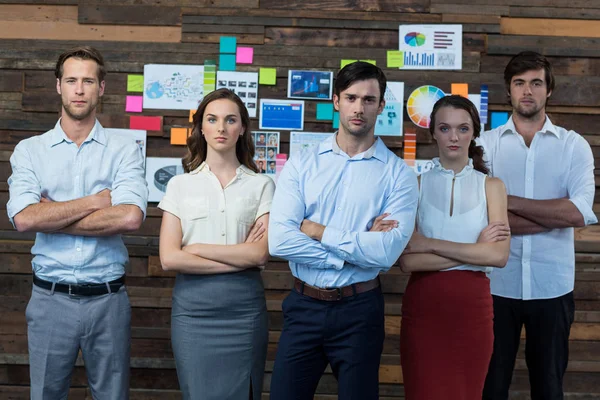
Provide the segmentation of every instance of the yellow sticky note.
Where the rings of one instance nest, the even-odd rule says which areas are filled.
[[[451,86],[451,94],[455,95],[459,95],[463,97],[468,98],[468,84],[464,83],[452,83]]]
[[[376,60],[370,60],[366,59],[364,60],[360,60],[360,61],[369,63],[373,65],[376,65]]]
[[[130,74],[127,78],[127,91],[130,92],[143,92],[143,89],[144,79],[143,75],[136,75]]]
[[[402,68],[404,65],[404,56],[403,51],[395,50],[388,50],[387,53],[387,67],[390,68]]]
[[[171,145],[186,145],[187,139],[189,133],[189,129],[187,128],[171,128],[171,137],[170,141]]]
[[[347,65],[355,62],[358,60],[352,59],[342,59],[340,63],[340,69],[344,68]]]
[[[189,117],[189,122],[191,123],[193,122],[193,118],[197,110],[190,110]]]
[[[276,68],[260,68],[259,71],[259,84],[266,85],[276,85]]]

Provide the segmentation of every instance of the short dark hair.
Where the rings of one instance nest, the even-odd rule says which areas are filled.
[[[357,81],[362,81],[370,79],[375,79],[379,82],[380,96],[380,103],[384,98],[387,82],[385,75],[379,67],[369,63],[361,61],[357,61],[347,65],[340,70],[335,81],[334,90],[335,95],[339,97],[340,93]]]
[[[504,79],[507,92],[510,93],[510,86],[513,77],[531,70],[539,70],[543,69],[545,73],[545,78],[547,90],[549,92],[553,91],[555,84],[555,80],[551,64],[546,57],[539,53],[532,51],[523,51],[513,57],[506,66],[504,73]]]
[[[64,71],[63,66],[66,60],[70,58],[76,58],[86,60],[92,60],[96,62],[98,66],[97,76],[100,83],[104,80],[106,73],[103,57],[99,51],[93,47],[89,46],[78,46],[63,52],[59,57],[55,69],[55,75],[59,80],[62,78]]]
[[[473,168],[487,175],[489,171],[483,158],[484,151],[482,146],[478,146],[474,140],[480,136],[481,130],[481,123],[479,113],[475,105],[468,99],[459,95],[450,95],[441,98],[435,103],[430,116],[429,130],[432,136],[435,132],[436,118],[436,114],[441,108],[448,107],[465,111],[470,115],[473,125],[473,139],[470,144],[468,150],[468,157],[473,159]]]
[[[259,172],[257,167],[253,159],[255,152],[253,137],[250,133],[250,118],[247,108],[238,96],[233,91],[226,88],[222,88],[211,92],[204,97],[193,117],[193,126],[191,135],[187,139],[187,153],[182,160],[182,165],[185,172],[191,172],[201,165],[206,160],[208,144],[201,131],[204,114],[207,107],[211,102],[222,99],[230,100],[237,105],[240,115],[242,125],[244,129],[243,135],[239,138],[236,144],[236,155],[239,162],[255,172]]]

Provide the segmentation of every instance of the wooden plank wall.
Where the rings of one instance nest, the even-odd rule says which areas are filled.
[[[239,71],[257,71],[259,66],[277,67],[277,86],[260,86],[259,97],[285,98],[288,68],[310,68],[336,71],[342,58],[376,59],[378,65],[385,67],[386,50],[398,48],[398,23],[462,23],[464,31],[463,71],[401,71],[384,68],[389,80],[405,81],[407,96],[421,84],[434,84],[448,91],[452,82],[490,85],[490,110],[508,110],[501,74],[510,56],[528,48],[548,54],[557,72],[557,86],[548,109],[556,123],[581,133],[591,144],[599,166],[600,153],[600,0],[529,0],[526,5],[519,0],[304,0],[300,1],[260,0],[86,0],[0,0],[0,203],[3,209],[8,199],[7,180],[10,174],[9,158],[17,141],[50,130],[56,121],[59,104],[52,70],[59,52],[74,44],[92,44],[102,51],[108,63],[106,93],[101,104],[101,121],[106,127],[128,128],[128,117],[124,111],[127,73],[142,73],[144,63],[203,64],[205,59],[217,59],[219,35],[236,35],[239,44],[254,46],[254,64],[237,67]],[[173,276],[160,270],[157,245],[161,214],[153,203],[141,231],[125,237],[131,256],[128,279],[133,312],[132,366],[131,399],[180,399],[169,339],[171,291]],[[5,217],[0,218],[0,399],[28,399],[28,369],[25,310],[31,288],[30,253],[33,235],[16,233]],[[571,336],[571,358],[564,384],[568,399],[600,399],[600,230],[595,226],[577,230],[576,245],[577,279],[575,291],[577,313]],[[402,294],[408,277],[395,267],[383,279],[386,302],[386,338],[380,374],[382,399],[403,399],[399,349]],[[287,264],[272,258],[264,274],[270,320],[270,343],[263,397],[268,398],[270,374],[282,324],[281,301],[290,288],[290,275]],[[164,131],[149,133],[147,156],[183,156],[184,148],[169,146],[170,127],[187,125],[187,111],[145,111],[143,115],[164,115]],[[528,399],[528,379],[521,349],[511,389],[512,399]],[[91,399],[81,361],[72,381],[72,399]],[[417,158],[431,158],[437,151],[427,131],[418,130]],[[330,371],[321,379],[316,400],[336,399],[336,383]],[[306,131],[331,131],[331,124],[316,121],[315,102],[307,101]],[[401,140],[385,138],[386,143],[401,156]],[[289,133],[282,133],[283,152],[288,151]]]

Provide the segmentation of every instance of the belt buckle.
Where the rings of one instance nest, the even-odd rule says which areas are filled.
[[[68,284],[68,294],[69,296],[73,296],[72,291],[72,285],[70,284]]]
[[[338,287],[333,287],[335,288],[326,288],[327,292],[330,293],[334,292],[336,293],[336,297],[332,299],[330,298],[327,300],[334,301],[338,301],[342,299],[342,288]]]

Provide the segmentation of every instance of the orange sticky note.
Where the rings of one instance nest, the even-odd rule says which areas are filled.
[[[186,145],[188,134],[189,136],[189,129],[187,128],[171,128],[171,137],[170,141],[171,145]]]
[[[190,110],[189,118],[189,122],[192,123],[193,123],[193,118],[197,110]]]
[[[452,95],[459,95],[463,97],[468,98],[468,84],[464,83],[452,83],[451,86],[451,91]]]

